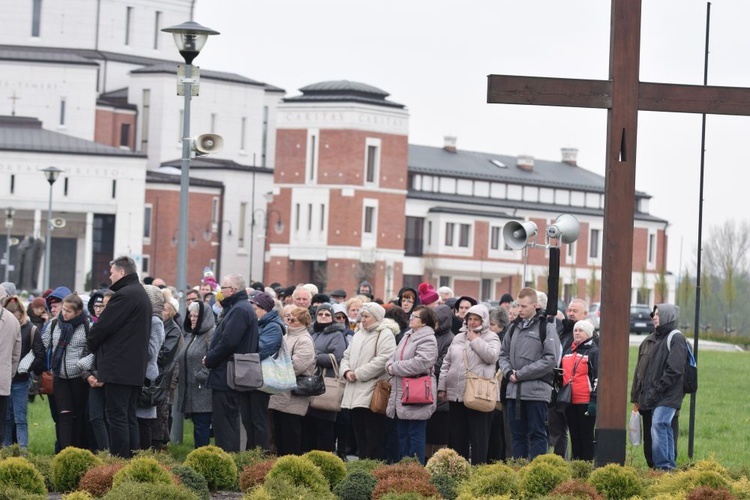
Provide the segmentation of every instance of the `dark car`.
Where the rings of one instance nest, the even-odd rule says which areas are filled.
[[[648,305],[642,304],[635,304],[630,306],[630,332],[640,334],[644,333],[649,334],[654,331],[654,322],[650,315],[651,313],[651,309]]]

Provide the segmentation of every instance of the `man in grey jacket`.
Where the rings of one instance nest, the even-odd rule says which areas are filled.
[[[547,452],[547,439],[546,422],[552,387],[553,372],[560,349],[560,341],[553,323],[548,323],[544,312],[536,314],[537,292],[530,288],[522,288],[518,296],[519,316],[511,325],[502,342],[499,359],[500,369],[508,381],[507,393],[507,408],[511,428],[513,457],[531,459]]]

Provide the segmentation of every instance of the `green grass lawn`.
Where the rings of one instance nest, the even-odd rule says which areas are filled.
[[[750,467],[750,396],[747,391],[750,386],[750,352],[731,352],[701,351],[699,358],[699,389],[696,402],[696,423],[694,453],[694,460],[713,457],[729,467]],[[52,454],[54,443],[54,427],[47,402],[37,399],[29,408],[30,450],[35,453]],[[678,465],[688,462],[687,452],[689,425],[689,408],[690,396],[684,399],[680,422]],[[183,445],[170,445],[170,454],[181,460],[192,448],[192,422],[185,420]],[[627,463],[639,467],[645,467],[642,448],[627,445]],[[630,348],[629,380],[631,380],[637,355],[637,347]],[[630,413],[630,404],[625,417],[625,423]]]

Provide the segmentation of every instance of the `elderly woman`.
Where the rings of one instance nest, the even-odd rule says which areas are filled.
[[[454,339],[442,364],[438,388],[439,399],[448,401],[450,418],[449,446],[471,461],[473,465],[487,463],[490,424],[492,412],[487,413],[467,408],[463,402],[466,383],[466,375],[468,371],[485,378],[495,377],[495,369],[500,351],[500,341],[498,335],[489,329],[489,313],[486,306],[479,304],[471,307],[467,312],[462,330]]]
[[[582,320],[575,323],[573,331],[573,342],[571,346],[564,354],[562,359],[563,379],[563,384],[571,384],[571,402],[565,410],[565,414],[571,437],[571,459],[593,461],[595,448],[594,441],[594,430],[596,418],[596,390],[598,378],[598,349],[593,337],[594,327],[592,323],[587,320]]]
[[[292,454],[298,455],[302,453],[302,418],[308,411],[310,396],[294,396],[290,390],[271,396],[269,404],[274,424],[274,441],[277,447],[277,455],[281,456]],[[297,307],[291,311],[287,318],[288,330],[284,338],[286,349],[290,353],[294,370],[296,376],[314,374],[316,359],[313,341],[308,331],[311,321],[310,313],[305,308]]]
[[[352,330],[356,332],[358,328],[358,324],[359,312],[365,302],[364,297],[359,295],[353,297],[349,299],[345,302],[346,311],[349,319],[349,326]]]
[[[345,324],[333,321],[333,307],[329,302],[317,306],[315,320],[309,329],[314,344],[317,369],[323,371],[326,377],[334,377],[333,364],[330,355],[334,357],[336,364],[340,363],[346,348],[345,333]],[[333,452],[335,448],[335,425],[338,412],[319,410],[310,407],[302,422],[303,451],[318,450]]]
[[[436,390],[437,382],[432,369],[437,360],[438,352],[435,330],[438,326],[437,316],[432,310],[423,306],[416,306],[410,315],[410,328],[405,334],[392,356],[386,364],[386,371],[391,377],[392,388],[386,413],[388,417],[396,420],[400,458],[416,456],[424,466],[425,463],[426,433],[426,424],[436,407]],[[404,404],[403,381],[406,378],[418,377],[429,373],[432,404]]]
[[[349,409],[359,452],[359,458],[372,459],[382,459],[384,454],[383,439],[385,428],[385,416],[374,412],[369,408],[376,382],[382,378],[386,378],[385,365],[396,349],[395,337],[399,332],[399,327],[393,320],[385,319],[385,309],[375,302],[369,302],[362,305],[359,315],[359,328],[353,337],[351,343],[344,353],[341,365],[341,372],[346,382],[341,408]]]
[[[212,390],[206,386],[209,370],[203,366],[202,360],[206,355],[215,326],[215,319],[209,305],[198,300],[191,302],[188,306],[188,315],[184,322],[185,341],[177,355],[178,371],[177,406],[182,413],[193,421],[194,448],[198,448],[210,444],[210,430],[212,419]]]
[[[143,285],[149,298],[152,306],[151,331],[149,340],[146,372],[145,377],[149,385],[155,384],[159,375],[158,356],[165,339],[165,331],[162,316],[165,300],[161,291],[158,287],[151,285]],[[138,420],[139,434],[139,449],[152,449],[152,428],[157,419],[157,406],[145,405],[140,400],[135,413]]]

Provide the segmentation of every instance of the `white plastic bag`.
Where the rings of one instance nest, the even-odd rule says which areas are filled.
[[[640,415],[638,411],[632,411],[629,422],[629,436],[631,444],[638,447],[641,443],[641,420]]]

